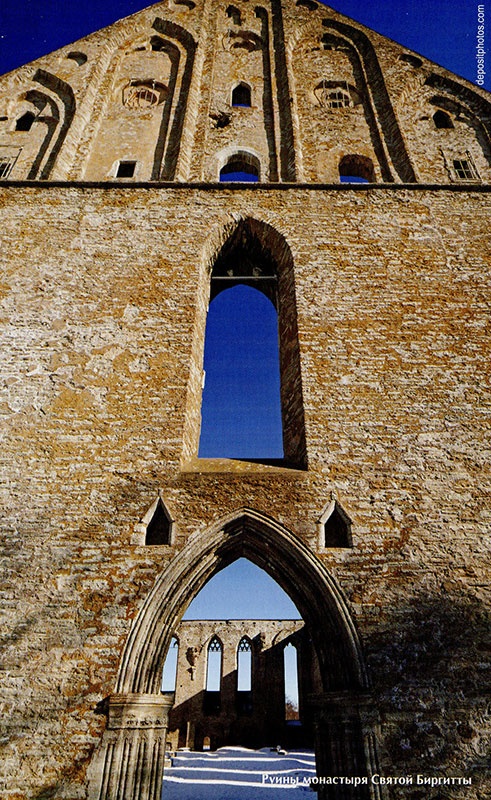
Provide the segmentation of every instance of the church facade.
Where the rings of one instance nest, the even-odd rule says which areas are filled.
[[[2,427],[1,480],[4,557],[2,577],[0,795],[4,800],[158,800],[174,698],[160,691],[164,661],[187,605],[213,575],[242,556],[266,570],[290,596],[300,611],[316,665],[303,701],[316,753],[320,797],[355,800],[461,798],[483,800],[489,793],[489,430],[489,318],[491,102],[485,91],[312,0],[222,3],[217,0],[167,0],[0,78],[0,127]],[[277,309],[284,458],[276,460],[199,459],[204,338],[208,303],[224,286],[247,285],[265,292]],[[253,182],[230,181],[239,172]]]

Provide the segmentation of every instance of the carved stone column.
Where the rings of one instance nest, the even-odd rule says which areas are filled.
[[[161,795],[168,719],[168,713],[173,704],[174,695],[124,694],[114,694],[109,699],[108,721],[99,752],[95,756],[90,769],[89,800],[160,800]]]
[[[317,775],[321,778],[345,778],[358,777],[366,780],[364,784],[328,783],[318,783],[318,800],[383,800],[380,786],[371,784],[371,776],[379,772],[376,748],[376,711],[372,708],[369,696],[347,691],[308,696],[308,700],[314,725],[314,729]]]

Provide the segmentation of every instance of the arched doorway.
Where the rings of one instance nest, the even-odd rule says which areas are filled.
[[[367,716],[368,680],[360,643],[341,590],[316,556],[290,531],[264,514],[251,509],[242,509],[216,523],[198,540],[188,543],[159,578],[136,618],[123,654],[115,694],[109,698],[108,724],[100,751],[93,764],[94,779],[89,792],[89,800],[158,800],[162,778],[169,700],[160,694],[162,669],[175,627],[189,603],[211,577],[237,559],[245,557],[269,573],[292,599],[309,629],[319,662],[322,692],[310,699],[314,718],[316,759],[320,775],[369,776],[374,765],[375,744]],[[343,785],[343,798],[370,798],[368,783],[354,788],[351,795]],[[338,798],[332,787],[320,786],[319,797]]]

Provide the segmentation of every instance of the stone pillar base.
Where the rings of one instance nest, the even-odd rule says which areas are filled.
[[[88,800],[160,800],[164,765],[168,719],[168,713],[173,703],[173,696],[140,694],[114,694],[109,699],[108,723],[99,751],[95,754],[90,770]]]

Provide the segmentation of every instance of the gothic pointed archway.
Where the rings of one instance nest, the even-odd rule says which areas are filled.
[[[189,603],[211,577],[237,559],[245,557],[269,573],[294,601],[308,628],[319,660],[323,691],[322,695],[310,698],[314,709],[317,764],[321,775],[370,775],[374,738],[367,727],[365,710],[368,688],[368,680],[360,642],[342,593],[336,582],[311,550],[290,531],[267,515],[251,509],[242,509],[216,522],[205,532],[197,532],[158,579],[135,620],[123,654],[115,694],[109,700],[109,720],[98,768],[98,790],[88,796],[100,800],[153,800],[159,796],[166,731],[166,701],[160,694],[161,676],[166,653],[176,626]],[[357,788],[352,799],[370,797],[368,786]],[[140,787],[144,778],[149,786],[142,795]],[[124,795],[118,788],[124,785]]]

